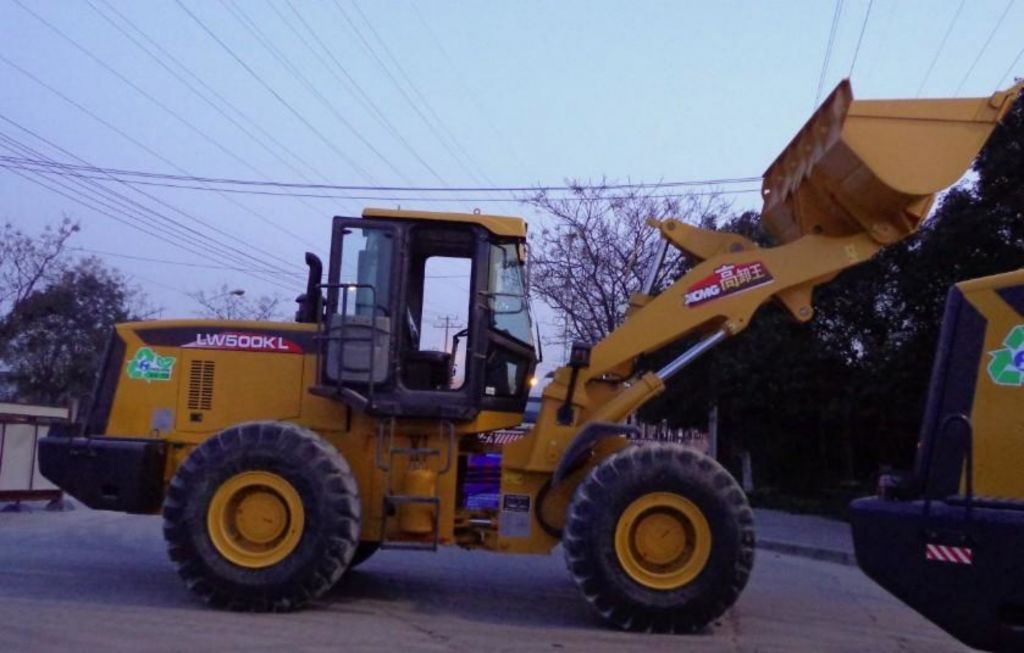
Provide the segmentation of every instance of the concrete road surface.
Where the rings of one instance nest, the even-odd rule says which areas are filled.
[[[445,549],[436,554],[384,551],[347,575],[329,595],[305,611],[280,615],[231,613],[207,608],[195,602],[179,580],[165,554],[159,519],[77,509],[69,512],[0,513],[0,651],[189,651],[453,651],[660,651],[924,651],[934,653],[966,650],[945,634],[883,592],[853,567],[759,551],[752,579],[736,607],[704,634],[684,637],[624,633],[608,629],[590,612],[566,573],[560,551],[549,557],[519,557]]]

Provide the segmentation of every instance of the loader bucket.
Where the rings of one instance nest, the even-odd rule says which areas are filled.
[[[1020,85],[987,98],[903,100],[854,100],[849,80],[842,81],[763,175],[763,219],[768,230],[779,242],[789,242],[807,234],[851,235],[863,230],[879,243],[890,244],[914,232],[927,215],[936,193],[955,183],[964,174],[997,124],[1021,91]]]

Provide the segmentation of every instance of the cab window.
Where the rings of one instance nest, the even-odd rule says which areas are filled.
[[[343,284],[352,284],[353,288],[342,290],[348,295],[343,298],[342,307],[347,315],[388,315],[388,308],[391,292],[391,276],[393,249],[393,239],[390,231],[384,229],[368,227],[369,228],[346,228],[343,233],[339,281]]]
[[[493,329],[533,347],[533,335],[524,276],[524,264],[519,256],[518,247],[513,243],[492,243],[490,249],[489,283],[488,292],[491,325]]]

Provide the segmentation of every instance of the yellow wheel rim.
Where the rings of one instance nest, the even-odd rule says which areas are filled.
[[[705,567],[710,556],[712,540],[710,527],[701,510],[691,501],[677,494],[665,492],[654,492],[642,496],[631,503],[620,516],[615,531],[615,550],[621,566],[633,580],[649,588],[660,590],[673,590],[692,582]]]
[[[215,547],[221,555],[234,564],[253,569],[268,567],[286,558],[298,545],[304,526],[304,509],[298,493],[290,483],[279,475],[262,471],[246,471],[231,477],[218,488],[210,503],[207,516],[208,532]]]

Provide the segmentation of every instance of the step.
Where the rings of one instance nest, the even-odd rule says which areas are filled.
[[[436,448],[408,447],[399,447],[390,449],[390,454],[406,455],[415,456],[440,455],[441,450]]]
[[[440,498],[435,496],[411,495],[385,495],[385,501],[394,504],[426,504],[440,506]]]
[[[417,551],[435,551],[437,548],[437,543],[433,541],[427,542],[422,542],[394,540],[383,540],[380,544],[380,549]]]

